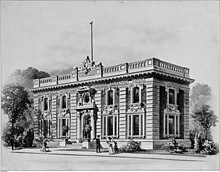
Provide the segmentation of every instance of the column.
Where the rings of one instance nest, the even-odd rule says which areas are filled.
[[[177,124],[177,120],[176,119],[177,115],[174,115],[174,134],[176,137],[177,133],[177,126],[176,128]]]
[[[142,135],[144,138],[145,134],[145,126],[146,122],[145,121],[145,114],[143,114],[143,124],[142,133],[143,131]]]
[[[92,129],[91,134],[91,139],[92,141],[95,137],[95,129],[96,131],[95,126],[94,114],[94,110],[91,110],[91,125]]]
[[[120,106],[119,105],[120,110],[119,123],[119,138],[124,139],[126,138],[126,87],[122,87],[124,88],[120,88],[119,95],[119,104]]]
[[[56,103],[57,99],[57,95],[52,95],[52,111],[51,109],[52,115],[52,125],[53,123],[52,128],[52,137],[55,138],[58,136],[57,131],[58,126],[57,123],[58,123],[57,118],[57,110],[55,109],[57,109],[56,105],[57,101]]]
[[[81,137],[81,123],[80,112],[77,112],[77,139],[80,139]]]
[[[142,118],[142,114],[139,114],[139,137],[143,136],[141,134],[141,126]]]

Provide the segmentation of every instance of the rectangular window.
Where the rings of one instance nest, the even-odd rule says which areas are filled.
[[[179,117],[179,114],[174,115],[172,114],[165,114],[164,117],[164,137],[175,136],[175,137],[179,137],[180,136],[180,132],[179,119],[180,121]]]
[[[39,136],[43,136],[50,137],[51,135],[51,120],[47,119],[46,120],[42,119],[40,120],[39,121]]]
[[[174,116],[170,116],[169,119],[169,133],[170,135],[174,135],[174,131],[175,127],[174,122]]]
[[[145,118],[144,114],[128,114],[127,123],[128,127],[127,125],[128,132],[127,130],[128,136],[130,138],[136,137],[143,138],[145,135],[145,131],[144,133],[145,127]]]
[[[102,117],[102,135],[104,138],[111,137],[118,137],[118,115],[106,115]]]
[[[139,135],[139,126],[140,128],[139,123],[139,115],[133,115],[133,135]]]
[[[109,135],[113,135],[113,116],[109,116],[107,119],[107,124],[108,122],[107,127],[108,125],[108,129],[107,132],[108,130],[107,135],[111,136]]]
[[[58,121],[58,137],[60,138],[65,137],[69,137],[70,131],[70,119],[68,118],[60,118]]]

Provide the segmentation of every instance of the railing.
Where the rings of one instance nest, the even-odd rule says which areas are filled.
[[[59,84],[74,82],[76,82],[82,80],[92,79],[105,77],[118,75],[136,72],[140,72],[150,70],[158,70],[164,72],[168,72],[168,73],[177,75],[185,77],[189,77],[189,69],[187,68],[176,65],[159,60],[161,59],[153,58],[152,58],[144,60],[130,63],[125,63],[113,66],[97,68],[86,71],[79,71],[77,70],[72,73],[67,74],[63,75],[48,77],[49,78],[38,79],[34,80],[34,88],[48,86]]]
[[[189,77],[189,69],[184,67],[179,66],[165,62],[158,59],[159,64],[159,68],[163,70],[169,71],[175,74],[187,77]]]

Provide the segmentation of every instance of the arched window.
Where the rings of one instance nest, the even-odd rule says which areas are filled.
[[[132,103],[139,103],[140,99],[139,87],[135,87],[133,88],[132,101],[133,99]]]
[[[67,108],[67,96],[65,95],[63,95],[61,101],[61,108],[63,109]]]
[[[43,110],[45,111],[49,110],[49,101],[48,97],[45,97],[43,101]]]
[[[169,89],[169,104],[175,104],[175,91],[173,89]]]
[[[107,93],[107,105],[113,105],[113,101],[114,95],[113,94],[113,90],[108,90]]]

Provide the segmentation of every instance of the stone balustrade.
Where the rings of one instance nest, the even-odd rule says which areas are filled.
[[[138,72],[142,72],[150,70],[155,70],[172,74],[183,77],[189,78],[189,68],[183,67],[169,63],[159,60],[161,59],[153,58],[152,58],[144,60],[130,63],[125,63],[113,66],[105,67],[99,66],[101,67],[97,68],[91,69],[87,71],[75,70],[71,73],[63,75],[55,76],[50,77],[41,79],[35,79],[34,82],[34,88],[49,86],[60,84],[75,82],[91,79],[95,79],[99,78],[108,77],[119,75],[134,73]]]

